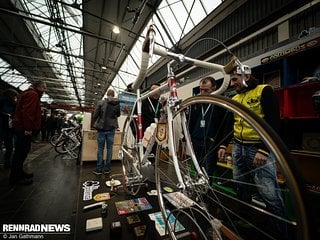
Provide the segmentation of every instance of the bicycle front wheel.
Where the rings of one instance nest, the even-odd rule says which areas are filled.
[[[142,183],[141,168],[141,164],[138,152],[138,142],[137,132],[138,130],[136,120],[133,116],[128,116],[123,127],[121,148],[120,151],[120,158],[122,162],[123,180],[123,185],[124,189],[128,194],[132,195],[136,195],[139,191],[141,187]]]
[[[49,141],[52,146],[55,147],[58,142],[63,138],[62,134],[57,133],[53,135],[50,139],[50,141]]]
[[[70,153],[76,150],[79,146],[79,144],[73,140],[69,138],[65,138],[60,140],[59,140],[54,147],[56,152],[62,154]]]
[[[158,146],[156,158],[156,181],[159,204],[166,223],[167,232],[172,239],[178,239],[177,235],[183,231],[187,231],[201,239],[309,239],[309,233],[307,217],[304,203],[302,185],[294,168],[289,151],[278,136],[266,122],[238,103],[225,97],[211,96],[197,96],[187,99],[180,104],[179,108],[174,114],[172,122],[168,126],[173,135],[171,153],[163,157],[163,146]],[[211,172],[208,163],[216,161],[217,152],[224,137],[228,135],[223,129],[228,121],[220,116],[228,116],[233,118],[234,114],[238,115],[259,134],[260,138],[270,154],[265,164],[257,167],[243,159],[244,167],[239,163],[222,162],[218,161]],[[200,126],[189,127],[192,121],[200,116],[190,116],[191,110],[198,107],[208,109],[219,109],[223,114],[218,114],[214,111],[211,119]],[[202,140],[193,139],[195,129],[206,129],[204,125],[215,123],[215,135],[209,135],[208,130],[201,133]],[[237,159],[236,144],[233,144],[232,158]],[[255,153],[255,148],[250,148],[251,154]],[[190,139],[191,146],[187,146]],[[269,190],[266,186],[272,186]],[[172,192],[167,192],[168,188]]]

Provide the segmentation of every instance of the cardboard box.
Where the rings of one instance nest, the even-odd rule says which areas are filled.
[[[119,157],[119,151],[121,147],[121,145],[113,145],[113,147],[112,160],[120,160]]]
[[[89,131],[83,131],[82,153],[81,158],[81,162],[86,161],[96,161],[97,159],[97,148],[98,150],[97,141],[97,131],[95,130],[91,130]],[[119,158],[119,153],[121,141],[121,137],[122,133],[120,131],[116,131],[114,139],[113,151],[112,156],[112,160],[118,160]],[[104,151],[104,159],[106,155],[106,148]]]
[[[121,143],[122,132],[118,131],[115,132],[114,141],[114,145],[120,145]]]

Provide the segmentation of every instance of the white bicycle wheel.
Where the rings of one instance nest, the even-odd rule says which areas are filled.
[[[181,174],[182,183],[178,181],[178,175],[174,168],[172,153],[164,157],[160,152],[164,152],[162,146],[158,146],[156,160],[156,181],[159,204],[166,223],[168,233],[172,239],[178,239],[177,235],[183,231],[187,231],[199,239],[304,239],[309,239],[309,233],[307,215],[304,203],[302,183],[297,175],[289,152],[282,141],[272,129],[261,119],[241,105],[227,98],[219,96],[196,96],[185,100],[180,104],[179,109],[175,114],[172,126],[175,152],[178,158],[178,170]],[[286,209],[285,214],[279,215],[268,210],[261,198],[257,198],[250,202],[240,201],[235,190],[235,185],[240,184],[251,188],[257,193],[260,187],[251,182],[240,182],[234,180],[230,169],[224,168],[227,174],[215,174],[211,176],[197,172],[191,159],[192,150],[184,147],[191,133],[181,131],[181,120],[185,114],[188,114],[191,107],[198,104],[204,104],[222,108],[227,112],[239,115],[258,132],[265,145],[274,156],[275,161],[268,163],[277,165],[278,173],[281,173],[283,184],[275,190],[284,200]],[[210,151],[216,151],[221,142],[212,139],[211,147],[204,150],[205,154],[210,154]],[[243,174],[245,175],[257,174],[258,168],[254,168],[250,171]],[[164,190],[170,187],[174,193],[168,193]],[[273,228],[271,226],[279,227],[280,232]],[[221,119],[222,124],[227,122]],[[221,130],[220,126],[215,126]]]
[[[125,122],[122,134],[122,140],[120,152],[120,158],[122,162],[123,178],[123,186],[126,192],[132,195],[136,195],[139,191],[141,187],[142,183],[141,172],[141,165],[139,156],[138,152],[137,133],[138,129],[137,128],[136,119],[133,117],[128,117]]]
[[[57,153],[63,154],[75,152],[80,146],[79,144],[72,139],[68,138],[64,138],[57,142],[54,148]],[[74,155],[73,153],[72,155]]]
[[[56,146],[57,143],[63,138],[64,138],[62,134],[57,133],[55,134],[51,137],[49,143],[50,141],[50,143],[53,147]]]

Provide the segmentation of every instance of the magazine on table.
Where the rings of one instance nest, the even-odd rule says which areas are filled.
[[[158,232],[160,236],[164,236],[164,235],[168,234],[168,230],[166,233],[166,223],[164,222],[162,212],[155,212],[157,213],[152,213],[148,215],[151,220],[154,221],[155,221],[155,227]],[[169,215],[169,221],[171,226],[174,227],[175,227],[175,232],[177,232],[185,230],[184,226],[177,220],[173,214],[172,213],[171,215],[169,210],[166,210],[167,218]]]
[[[190,207],[196,205],[196,202],[195,202],[184,194],[180,192],[173,192],[171,193],[167,193],[162,195],[171,203],[171,204],[177,208],[183,208]]]
[[[142,198],[139,198],[127,200],[115,202],[115,204],[117,211],[118,214],[121,215],[147,210],[152,209],[152,207],[151,205],[145,197],[140,197]]]

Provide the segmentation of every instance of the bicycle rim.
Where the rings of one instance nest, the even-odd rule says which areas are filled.
[[[137,127],[136,120],[132,117],[127,117],[124,126],[122,134],[122,141],[120,153],[120,157],[122,162],[123,180],[123,186],[126,192],[131,195],[136,195],[139,191],[141,187],[141,184],[139,176],[141,172],[141,168],[138,151],[137,140]]]
[[[49,141],[52,146],[55,146],[60,139],[61,141],[62,136],[61,138],[61,134],[57,134],[53,135],[50,139],[50,141]]]
[[[162,146],[158,146],[156,158],[156,181],[159,204],[167,225],[167,230],[173,240],[180,232],[177,226],[182,225],[188,231],[200,239],[210,239],[214,236],[218,239],[277,239],[281,238],[298,239],[309,239],[309,233],[307,215],[303,199],[303,190],[301,182],[294,169],[290,154],[284,144],[274,131],[262,120],[243,106],[225,97],[211,96],[198,96],[187,99],[180,104],[179,109],[175,114],[173,122],[175,151],[177,155],[179,167],[185,188],[179,185],[177,175],[173,166],[172,154],[168,154],[165,158],[160,153]],[[265,202],[261,197],[247,201],[240,200],[236,190],[237,185],[245,186],[251,190],[259,196],[262,186],[256,186],[253,181],[240,182],[233,179],[231,167],[226,164],[222,168],[214,167],[215,174],[208,176],[199,174],[191,162],[191,151],[185,148],[185,144],[181,139],[181,114],[190,113],[190,107],[201,104],[208,104],[222,108],[226,111],[239,115],[254,128],[270,151],[274,156],[275,161],[269,164],[276,164],[278,173],[281,174],[283,183],[276,190],[285,202],[285,215],[278,215],[266,208]],[[205,157],[220,145],[220,141],[212,142],[210,149],[206,147],[203,151]],[[258,173],[261,168],[257,168],[241,174],[253,176]],[[169,187],[178,193],[168,194],[163,187]],[[275,223],[283,235],[271,228]],[[222,220],[222,228],[217,227],[216,219]],[[176,218],[170,223],[168,212]],[[182,134],[186,137],[191,132]],[[170,202],[170,198],[175,200]]]
[[[78,147],[76,141],[75,143],[72,139],[66,138],[67,139],[62,139],[56,143],[55,147],[55,151],[58,153],[63,154],[74,151],[77,147]]]

